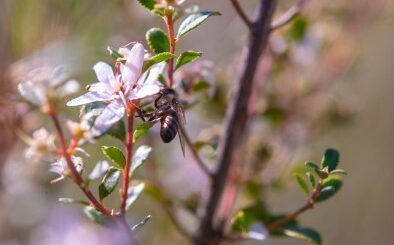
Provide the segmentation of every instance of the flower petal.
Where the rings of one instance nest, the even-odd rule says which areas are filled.
[[[123,117],[125,113],[125,109],[124,106],[121,101],[117,100],[116,100],[107,105],[107,106],[100,115],[96,119],[93,127],[93,131],[96,136],[98,136],[104,133],[115,123],[119,121]]]
[[[143,74],[138,81],[138,83],[141,87],[142,85],[143,84],[153,84],[157,82],[159,75],[163,73],[166,64],[165,62],[161,62],[155,65],[150,69]]]
[[[112,69],[111,66],[104,62],[99,62],[95,64],[93,68],[99,81],[107,85],[107,86],[112,88],[111,82],[115,80],[114,74]]]
[[[127,59],[125,64],[121,66],[122,77],[125,82],[126,83],[130,84],[136,82],[137,80],[140,76],[142,71],[142,67],[144,62],[144,48],[142,44],[138,43],[136,43],[129,52],[127,57],[124,57]]]
[[[142,99],[151,96],[155,95],[160,92],[160,86],[153,84],[146,84],[148,85],[143,85],[140,89],[135,92],[137,99]]]
[[[112,97],[108,94],[101,93],[95,92],[88,92],[84,94],[67,102],[66,106],[77,106],[86,104],[97,101],[107,101],[112,99]]]

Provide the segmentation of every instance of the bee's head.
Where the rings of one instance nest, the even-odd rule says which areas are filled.
[[[161,93],[163,97],[170,101],[175,98],[177,97],[177,95],[174,89],[170,88],[165,88],[163,89],[162,89],[160,93]]]

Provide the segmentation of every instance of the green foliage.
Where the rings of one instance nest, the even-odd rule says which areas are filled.
[[[176,63],[175,70],[186,64],[194,61],[200,57],[201,57],[202,53],[203,52],[199,52],[190,50],[184,52],[177,58]]]
[[[90,205],[89,204],[87,201],[79,200],[75,200],[71,198],[59,198],[58,201],[65,204],[80,204],[86,206]]]
[[[90,206],[86,206],[84,209],[84,212],[87,217],[94,222],[100,224],[106,224],[108,221],[106,216],[99,211],[94,208]]]
[[[308,172],[306,174],[312,187],[315,188],[316,186],[316,180],[314,175],[312,174],[314,173]]]
[[[286,228],[283,230],[283,234],[289,237],[297,238],[300,239],[317,244],[321,244],[322,240],[320,234],[315,230],[310,228],[302,227],[296,226],[298,227],[290,227]]]
[[[107,49],[112,57],[113,57],[117,60],[121,60],[124,59],[124,56],[117,51],[117,50],[112,47],[108,46]]]
[[[297,17],[292,23],[290,28],[289,33],[290,38],[296,41],[301,41],[304,37],[307,31],[308,27],[308,23],[306,19],[302,17]]]
[[[152,150],[152,148],[146,145],[141,145],[135,152],[133,155],[132,163],[131,168],[131,172],[133,172],[147,159],[149,155]]]
[[[164,52],[155,55],[151,57],[147,60],[144,63],[143,68],[143,72],[147,71],[150,67],[158,63],[169,60],[169,59],[174,57],[176,56],[168,52]]]
[[[167,34],[159,28],[151,28],[146,34],[146,39],[148,44],[152,51],[156,53],[156,54],[166,52],[168,52],[170,48],[169,40]]]
[[[119,180],[121,175],[121,171],[118,169],[114,167],[111,167],[107,172],[102,181],[102,182],[99,187],[99,192],[100,200],[102,200],[106,197],[110,195],[114,190]]]
[[[155,0],[138,0],[139,3],[144,7],[150,10],[153,10],[155,4]]]
[[[126,161],[123,153],[119,148],[112,146],[102,146],[102,151],[106,157],[114,163],[118,168],[123,169],[125,165],[125,161]]]
[[[341,169],[336,169],[330,172],[330,174],[347,175],[348,174],[345,170]]]
[[[179,28],[178,33],[176,38],[179,39],[187,33],[196,28],[208,19],[209,17],[213,16],[222,15],[218,12],[210,11],[205,11],[198,13],[189,15],[181,24]]]
[[[300,176],[301,175],[295,173],[294,176],[296,179],[300,187],[307,196],[309,193],[308,185],[304,179],[304,178]]]
[[[324,156],[321,163],[322,168],[323,168],[327,167],[329,172],[335,170],[339,162],[339,153],[337,150],[333,149],[327,149],[325,152]]]
[[[144,135],[150,131],[148,130],[156,124],[153,122],[144,122],[137,126],[133,134],[133,140],[134,142],[140,137],[143,135]]]
[[[247,233],[251,225],[257,222],[259,222],[263,223],[268,220],[270,219],[269,216],[268,212],[263,202],[257,202],[257,203],[248,207],[244,208],[236,213],[234,217],[232,218],[231,222],[233,231],[237,231],[245,233]]]
[[[210,88],[211,85],[206,81],[204,80],[199,80],[193,84],[192,87],[192,93],[201,92],[199,91],[204,91]]]
[[[342,186],[342,181],[340,178],[334,177],[330,177],[326,179],[325,179],[322,185],[320,194],[317,199],[316,202],[319,202],[324,201],[330,198],[337,193]]]

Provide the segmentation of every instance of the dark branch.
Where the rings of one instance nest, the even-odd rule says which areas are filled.
[[[252,23],[249,19],[245,12],[243,10],[238,1],[239,0],[230,0],[235,10],[240,17],[243,21],[248,27],[248,28],[252,28]]]
[[[218,244],[223,235],[223,231],[215,226],[214,222],[214,218],[220,203],[223,192],[228,178],[230,166],[234,163],[234,155],[236,151],[242,144],[248,119],[247,109],[252,90],[254,77],[260,57],[267,45],[267,41],[270,33],[270,27],[273,15],[276,8],[277,0],[261,0],[257,13],[256,20],[251,26],[245,57],[239,78],[236,84],[236,87],[224,120],[224,131],[219,145],[217,161],[218,168],[212,180],[210,193],[205,210],[206,210],[201,222],[197,236],[195,239],[195,244],[209,244],[211,245]]]
[[[271,31],[278,29],[284,26],[293,20],[300,12],[304,4],[305,4],[306,0],[299,0],[298,2],[289,9],[281,16],[276,20],[274,22],[271,26]]]

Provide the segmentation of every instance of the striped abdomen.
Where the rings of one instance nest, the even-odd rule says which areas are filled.
[[[160,135],[163,141],[163,142],[168,143],[172,141],[175,137],[177,133],[178,129],[178,120],[176,114],[168,114],[161,119],[161,126]]]

